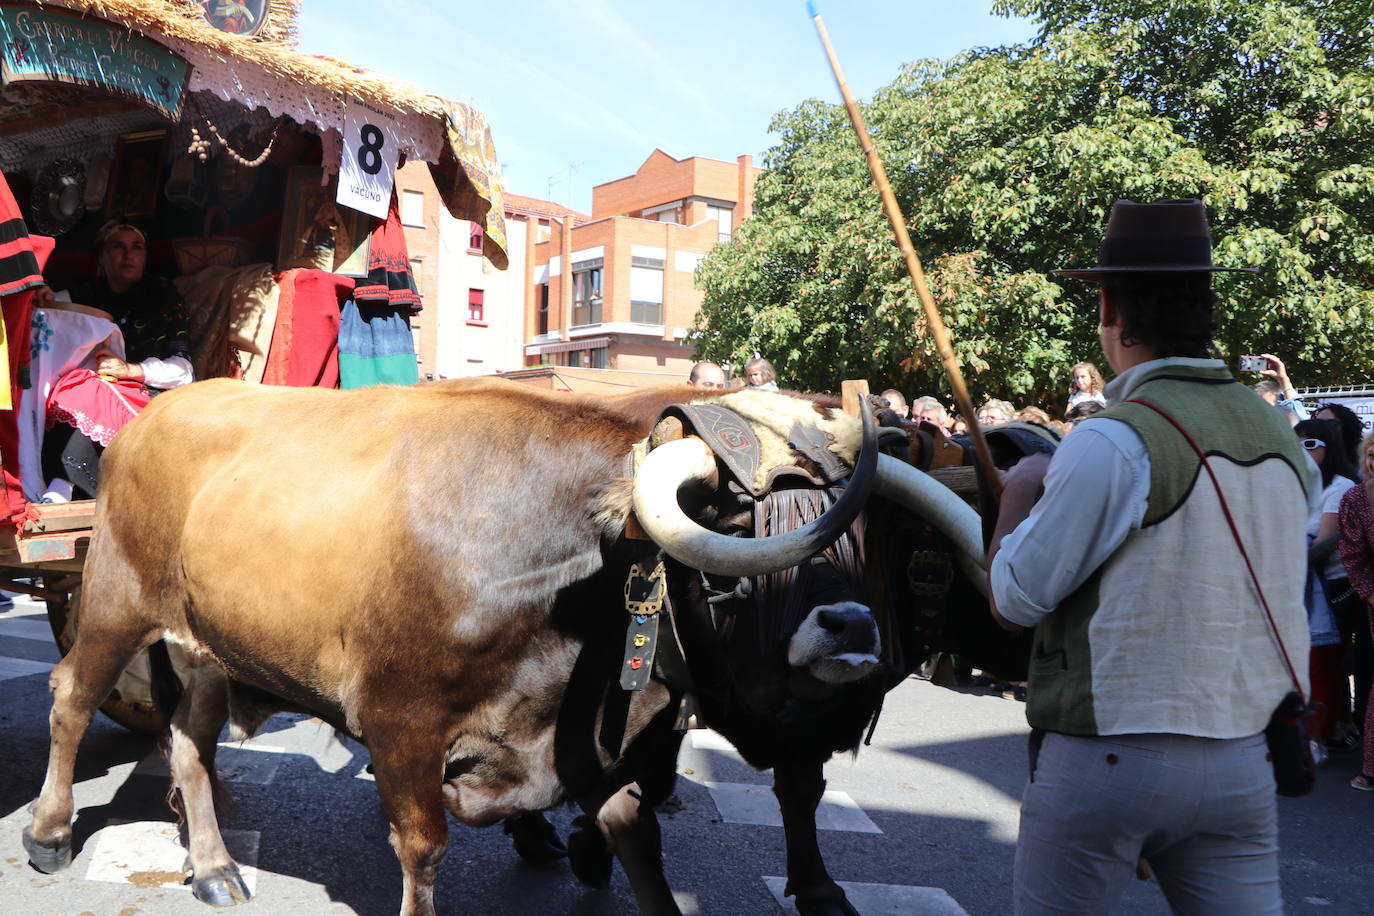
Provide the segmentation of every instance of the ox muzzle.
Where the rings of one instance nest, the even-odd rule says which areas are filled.
[[[875,670],[880,665],[881,640],[876,622],[870,609],[861,603],[850,601],[840,601],[813,608],[789,640],[787,654],[788,663],[795,668],[805,669],[818,681],[831,684],[842,684],[859,680]]]

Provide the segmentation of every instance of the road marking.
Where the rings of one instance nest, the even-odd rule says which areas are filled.
[[[21,617],[0,617],[0,636],[39,641],[55,646],[53,633],[51,627],[46,620],[35,614]]]
[[[324,772],[337,773],[353,762],[354,754],[339,738],[334,728],[321,720],[310,717],[303,717],[287,728],[261,734],[243,743],[231,746],[258,749],[282,744],[287,753],[310,756]],[[271,742],[271,745],[258,745],[258,741]]]
[[[53,668],[55,663],[41,662],[9,657],[0,657],[0,681],[31,676],[38,674],[48,674]]]
[[[220,743],[216,755],[216,770],[221,781],[246,785],[265,786],[271,784],[282,764],[282,756],[286,751],[285,747],[264,745],[240,745],[236,743]],[[167,762],[160,751],[155,751],[143,758],[134,770],[133,775],[166,779],[171,777]]]
[[[177,825],[164,821],[142,822],[113,821],[95,833],[95,846],[86,875],[87,880],[133,885],[139,888],[188,888],[183,869],[187,855],[186,849],[181,845]],[[227,850],[239,865],[244,882],[252,893],[256,893],[257,866],[260,836],[259,831],[237,830],[221,830]]]
[[[763,785],[707,782],[706,786],[724,822],[779,827],[783,825],[780,808],[770,786]],[[846,792],[832,790],[824,792],[816,813],[817,829],[836,831],[879,834],[883,833]]]
[[[725,737],[710,729],[694,729],[689,732],[693,749],[699,750],[707,750],[738,754],[737,750]]]
[[[925,916],[968,916],[967,912],[943,889],[939,888],[838,881],[852,906],[866,916],[908,916],[913,913]],[[798,914],[793,898],[783,896],[787,881],[785,877],[763,876],[763,881],[785,914]]]

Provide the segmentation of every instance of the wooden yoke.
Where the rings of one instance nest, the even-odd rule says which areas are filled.
[[[845,412],[857,418],[870,392],[867,380],[862,378],[855,380],[843,380],[841,387],[841,393],[842,407]]]

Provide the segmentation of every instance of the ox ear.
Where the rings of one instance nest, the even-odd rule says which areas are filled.
[[[622,536],[635,537],[634,529],[638,529],[632,514],[634,484],[631,478],[617,478],[590,488],[587,507],[589,516],[604,540],[614,541]]]

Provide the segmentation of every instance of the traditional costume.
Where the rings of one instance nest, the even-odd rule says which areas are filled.
[[[1080,423],[1049,464],[1042,496],[1026,519],[1003,540],[989,572],[998,612],[1010,622],[1035,628],[1027,708],[1036,763],[1023,802],[1015,870],[1015,908],[1018,913],[1111,911],[1143,857],[1149,860],[1175,911],[1281,913],[1274,776],[1262,731],[1293,685],[1215,489],[1193,448],[1173,424],[1140,400],[1156,405],[1189,431],[1209,457],[1305,692],[1308,637],[1303,595],[1306,567],[1305,519],[1321,483],[1281,415],[1230,376],[1220,360],[1171,357],[1131,365],[1107,387],[1111,408]],[[1122,200],[1112,209],[1098,267],[1057,273],[1098,282],[1113,274],[1152,275],[1215,271],[1205,211],[1198,200],[1141,205]]]

